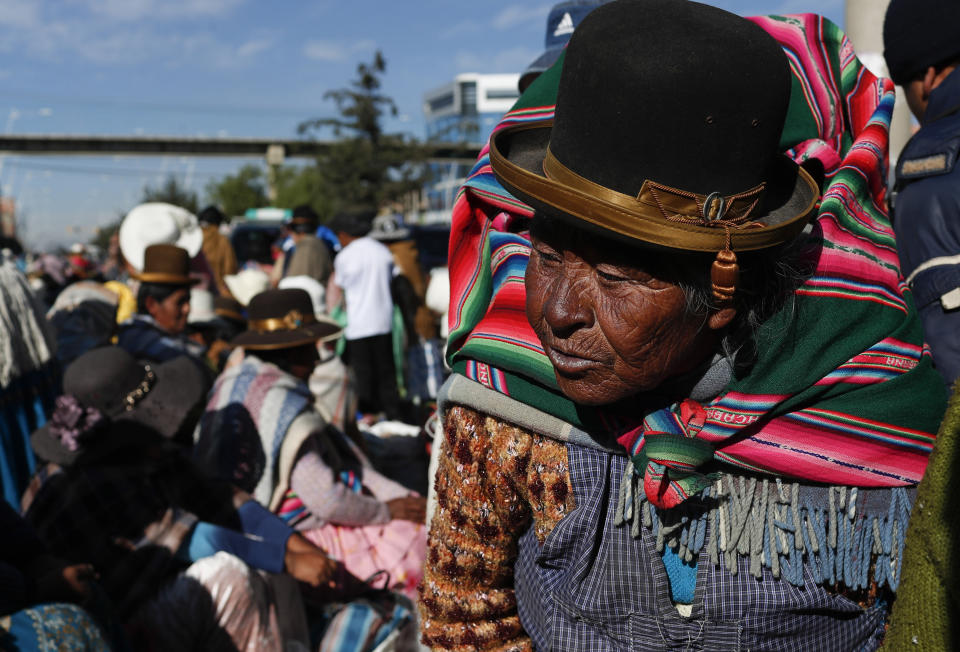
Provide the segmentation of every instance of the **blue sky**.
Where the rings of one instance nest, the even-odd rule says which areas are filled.
[[[347,85],[358,64],[380,48],[388,63],[384,92],[395,99],[400,113],[387,127],[423,138],[422,94],[462,72],[519,72],[542,51],[546,16],[553,2],[493,0],[479,3],[464,0],[352,1],[244,0],[0,0],[0,128],[9,133],[126,134],[259,137],[294,137],[297,123],[307,118],[333,115],[334,107],[322,97],[327,90]],[[0,168],[0,188],[16,198],[26,220],[26,241],[37,246],[88,239],[96,225],[109,223],[138,203],[144,184],[158,184],[169,172],[200,191],[209,180],[234,171],[247,160],[170,157],[7,157]],[[817,11],[843,25],[843,0],[718,0],[712,4],[743,14]]]

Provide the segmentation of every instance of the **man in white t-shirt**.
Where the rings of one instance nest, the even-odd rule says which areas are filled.
[[[346,303],[347,325],[344,331],[346,342],[344,360],[355,373],[359,410],[364,413],[384,412],[389,419],[400,418],[400,401],[397,387],[392,345],[393,302],[391,292],[391,282],[394,274],[393,257],[388,247],[365,235],[369,232],[374,212],[345,212],[336,216],[330,225],[343,247],[334,260],[333,282],[342,290]]]

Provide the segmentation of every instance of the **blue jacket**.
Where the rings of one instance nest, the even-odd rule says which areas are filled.
[[[903,274],[911,284],[924,329],[925,338],[931,348],[936,367],[949,385],[960,375],[960,165],[957,160],[960,155],[960,69],[956,69],[931,93],[923,126],[908,143],[901,154],[896,171],[896,192],[893,204],[893,222]]]
[[[172,335],[159,328],[151,317],[147,315],[137,314],[121,325],[118,334],[118,346],[124,349],[137,359],[159,363],[166,362],[182,355],[188,355],[201,360],[205,352],[205,347],[181,335]]]

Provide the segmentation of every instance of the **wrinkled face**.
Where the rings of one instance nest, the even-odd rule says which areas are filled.
[[[147,307],[148,311],[155,321],[158,327],[171,334],[180,334],[186,329],[187,321],[190,310],[190,288],[179,288],[161,302],[151,298],[147,298]]]
[[[651,272],[652,257],[640,249],[632,248],[568,226],[553,219],[537,217],[531,232],[533,248],[526,273],[527,317],[554,366],[557,381],[564,394],[577,403],[587,405],[606,405],[661,386],[665,381],[690,371],[710,356],[718,340],[706,317],[687,314],[683,289]]]

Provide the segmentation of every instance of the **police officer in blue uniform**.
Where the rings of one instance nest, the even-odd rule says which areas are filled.
[[[960,3],[955,0],[892,0],[888,6],[884,26],[884,55],[893,81],[904,88],[910,110],[922,126],[904,148],[897,165],[892,211],[902,271],[912,289],[935,364],[949,387],[960,374],[960,163]]]

